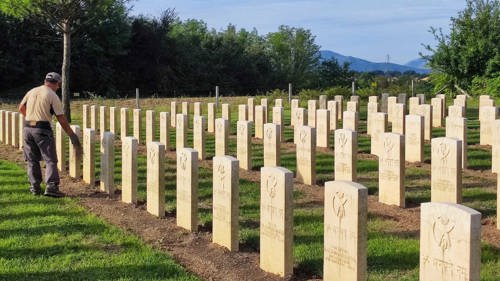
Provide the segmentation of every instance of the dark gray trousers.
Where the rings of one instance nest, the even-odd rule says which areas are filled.
[[[40,183],[42,182],[42,178],[40,162],[43,158],[46,164],[45,179],[46,184],[53,184],[58,186],[60,182],[60,179],[57,167],[57,163],[58,161],[56,151],[55,142],[52,130],[38,128],[24,127],[23,131],[24,137],[24,146],[23,150],[25,159],[27,163],[27,170],[28,176],[31,186],[36,187],[40,187]]]

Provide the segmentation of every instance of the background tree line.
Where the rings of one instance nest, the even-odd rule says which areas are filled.
[[[215,85],[219,85],[223,94],[230,95],[264,94],[274,89],[287,89],[289,83],[293,83],[295,92],[305,89],[344,94],[350,93],[351,82],[355,79],[358,93],[365,95],[387,92],[411,92],[411,80],[419,81],[422,77],[414,73],[386,73],[382,72],[362,73],[351,72],[347,64],[341,65],[335,60],[321,60],[315,38],[311,31],[299,27],[281,26],[276,31],[261,36],[257,30],[238,29],[230,24],[223,30],[210,29],[203,21],[193,19],[181,21],[174,10],[167,9],[159,19],[140,16],[130,16],[126,0],[110,0],[102,1],[84,0],[100,8],[91,21],[85,21],[86,13],[72,23],[78,27],[78,32],[72,36],[70,91],[109,97],[133,96],[135,88],[139,88],[144,96],[206,96],[212,92]],[[475,93],[499,94],[500,86],[500,35],[499,0],[467,0],[466,8],[450,21],[451,33],[447,35],[432,27],[437,46],[425,45],[430,54],[424,56],[433,70],[430,82],[418,82],[416,92],[430,93],[437,90],[454,91],[459,88]],[[16,89],[23,90],[38,83],[46,72],[60,69],[63,61],[63,31],[58,29],[41,14],[31,13],[19,18],[11,7],[0,3],[0,84],[4,89]],[[38,0],[33,2],[54,3],[59,0]]]
[[[290,81],[296,89],[311,87],[327,87],[335,85],[349,86],[353,76],[347,66],[341,66],[335,61],[319,62],[319,48],[310,30],[280,25],[278,31],[262,36],[255,30],[238,29],[230,24],[223,30],[209,29],[203,21],[197,20],[180,21],[173,10],[166,10],[160,18],[130,17],[124,3],[116,1],[120,5],[114,5],[103,14],[101,19],[88,26],[80,26],[78,36],[72,36],[71,73],[71,92],[88,92],[103,96],[121,96],[127,92],[132,94],[137,86],[145,95],[168,96],[189,95],[206,95],[218,84],[226,94],[249,94],[262,93],[277,88],[287,88]],[[36,16],[20,18],[0,12],[0,82],[5,89],[38,83],[45,73],[51,70],[59,70],[62,62],[62,39],[61,34],[42,22]]]

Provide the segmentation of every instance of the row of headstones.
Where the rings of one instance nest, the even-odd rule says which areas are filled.
[[[13,112],[5,110],[0,110],[0,142],[5,144],[10,145],[16,148],[22,149],[23,145],[23,138],[24,116],[17,112]]]
[[[444,281],[453,277],[460,278],[454,280],[479,280],[480,256],[480,213],[463,206],[447,203],[423,203],[421,210],[421,233],[420,270],[421,280],[434,280],[438,276]],[[325,183],[324,246],[324,280],[366,280],[367,238],[367,189],[361,185],[350,181],[336,181]],[[260,234],[260,266],[263,270],[282,276],[287,276],[293,274],[293,173],[282,167],[262,167],[261,173]],[[239,215],[239,164],[237,159],[229,156],[215,156],[213,160],[213,242],[234,251],[238,251]],[[177,152],[176,205],[176,219],[177,225],[190,231],[196,231],[198,226],[198,152],[191,148],[182,148]],[[158,142],[152,142],[147,145],[147,212],[163,218],[165,201],[164,191],[165,149],[164,145]],[[122,201],[129,203],[136,203],[137,181],[137,153],[138,141],[133,137],[126,137],[123,142],[122,157]],[[85,129],[84,150],[93,149],[94,129]],[[112,134],[106,132],[104,138],[112,139]],[[110,154],[113,146],[108,142]]]
[[[112,171],[112,168],[113,167],[106,166],[105,162],[112,163],[114,157],[109,155],[112,155],[113,139],[114,139],[112,134],[107,132],[103,135],[102,140],[101,152],[103,153],[102,158],[102,164],[103,166],[101,170],[104,171]],[[84,147],[86,152],[85,155],[92,155],[93,153],[87,151],[93,151],[94,144],[91,142],[95,139],[93,130],[89,129],[85,132],[84,143]],[[85,176],[87,174],[89,175],[94,173],[85,173],[85,166],[92,166],[93,160],[91,157],[86,157],[84,162],[84,180],[90,183],[94,182],[94,181]],[[148,202],[151,202],[152,207],[150,209],[148,206],[148,211],[155,213],[154,209],[159,208],[163,208],[164,202],[159,202],[158,204],[154,204],[155,200],[153,198],[149,198],[150,193],[148,189]],[[157,155],[163,154],[164,147],[163,149],[161,146],[157,152],[151,152],[148,146],[148,159]],[[301,137],[307,136],[308,130],[313,128],[301,127]],[[156,198],[165,198],[160,193],[161,188],[164,184],[158,184],[158,189],[156,193],[157,194]],[[150,160],[148,160],[148,186],[155,186],[154,182],[150,184],[149,180],[150,176],[150,164]],[[127,173],[130,175],[136,175],[136,172],[132,172],[128,173],[128,169],[124,169],[124,177]],[[126,153],[128,145],[124,142],[124,153]],[[101,174],[101,186],[106,183]],[[178,167],[186,167],[186,165],[182,165],[182,161],[178,163]],[[183,151],[181,159],[186,159],[186,155]],[[310,146],[314,148],[314,142],[310,141]],[[160,210],[156,214],[162,214],[165,212]],[[341,136],[343,132],[339,131],[339,136]],[[345,139],[345,137],[339,137],[339,139]],[[300,155],[299,150],[298,151],[298,160]],[[126,155],[123,162],[126,163]],[[177,173],[180,174],[186,175],[186,173]],[[159,171],[163,171],[160,166]],[[107,182],[113,182],[113,179]],[[106,158],[111,160],[105,161]],[[137,155],[132,153],[129,155]],[[392,161],[384,161],[389,163]],[[189,201],[193,201],[192,197]],[[114,173],[110,172],[111,176]],[[338,179],[337,174],[335,179]],[[197,153],[196,151],[192,150],[193,152]],[[70,153],[70,159],[72,154]],[[153,171],[151,174],[155,174]],[[214,217],[215,215],[215,209],[214,211]],[[107,153],[108,157],[105,156]],[[192,176],[188,178],[193,178]],[[128,192],[123,192],[126,194]],[[311,136],[314,134],[310,134]],[[132,159],[134,158],[136,157],[132,157]],[[71,172],[71,166],[70,169]],[[89,171],[89,169],[86,170]],[[123,189],[126,190],[126,188]],[[152,193],[155,194],[155,192]],[[182,127],[184,126],[179,126]],[[352,148],[351,151],[352,153]],[[113,165],[115,164],[110,164]],[[153,170],[154,172],[154,167]],[[214,170],[215,172],[215,167]]]
[[[391,186],[387,192],[381,189],[379,198],[382,203],[393,204],[404,207],[404,161],[423,161],[422,117],[409,114],[406,118],[409,133],[404,137],[406,141],[399,136],[389,135],[381,135],[385,130],[386,119],[382,118],[381,127],[380,133],[374,134],[372,141],[372,153],[379,156],[380,168],[379,186]],[[335,179],[340,179],[356,181],[356,173],[357,137],[356,132],[346,129],[337,131],[338,135],[335,139]],[[307,184],[315,184],[315,146],[316,132],[314,128],[305,127],[295,127],[300,139],[297,143],[297,179]],[[280,166],[280,125],[270,124],[265,124],[264,153],[264,166]],[[441,180],[438,187],[437,183],[432,184],[435,188],[433,194],[439,194],[438,189],[449,195],[431,196],[435,198],[444,197],[443,201],[461,203],[461,170],[457,170],[450,164],[455,171],[453,181]],[[243,169],[249,169],[251,165],[250,135],[249,130],[251,123],[243,121],[238,121],[238,158]],[[216,155],[228,155],[228,120],[218,119],[216,135]],[[178,114],[177,139],[177,150],[186,146],[185,135],[187,130],[185,125],[187,116]],[[204,129],[196,129],[198,123],[195,115],[194,147],[202,156],[204,153]],[[454,129],[461,138],[465,140],[465,119],[461,118],[458,122],[452,122],[452,118],[448,117],[447,134]],[[460,155],[456,155],[462,169],[465,165],[465,141],[460,143],[451,146],[462,149]],[[433,161],[433,167],[437,167],[439,161]],[[392,186],[384,183],[393,183]],[[384,117],[385,113],[379,113]],[[436,147],[433,151],[439,151]],[[440,147],[444,146],[441,141]],[[455,123],[459,124],[450,126]],[[204,159],[203,155],[200,159]]]

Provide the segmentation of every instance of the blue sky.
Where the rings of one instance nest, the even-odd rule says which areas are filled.
[[[222,30],[230,23],[239,28],[251,29],[256,28],[261,35],[277,31],[279,25],[308,28],[316,37],[315,42],[324,50],[328,50],[377,62],[385,62],[388,54],[391,62],[402,64],[419,57],[418,53],[425,50],[420,43],[431,44],[436,43],[428,31],[431,26],[441,28],[447,33],[449,29],[450,18],[457,16],[458,12],[465,8],[465,0],[305,0],[255,0],[251,1],[211,0],[135,0],[130,2],[133,7],[130,14],[135,15],[141,14],[152,17],[159,17],[162,11],[168,8],[175,8],[180,20],[197,19],[205,21],[208,27]]]

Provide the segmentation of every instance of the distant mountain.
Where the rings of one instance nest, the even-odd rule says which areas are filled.
[[[358,58],[350,56],[345,56],[335,52],[328,50],[320,50],[321,60],[327,60],[333,58],[335,58],[341,65],[345,62],[349,62],[351,70],[360,72],[383,71],[397,71],[402,73],[408,71],[414,71],[420,74],[425,74],[430,73],[430,70],[422,67],[417,67],[409,65],[403,65],[392,63],[380,63],[372,62]],[[411,63],[419,59],[409,62]]]
[[[427,60],[426,60],[422,58],[418,58],[410,61],[405,64],[405,66],[407,66],[422,69],[429,69],[429,67],[427,65]]]

